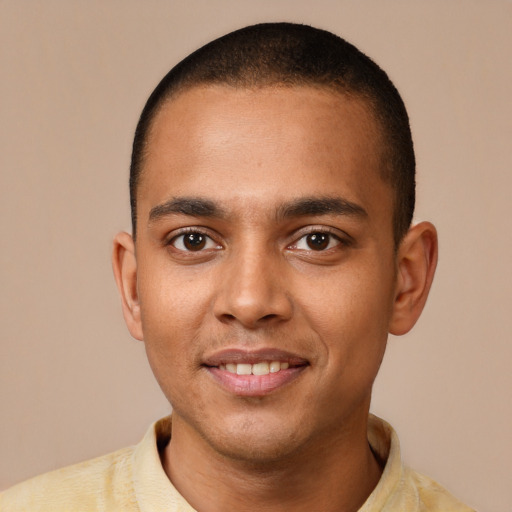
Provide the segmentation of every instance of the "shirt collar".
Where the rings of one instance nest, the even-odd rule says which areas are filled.
[[[133,472],[133,484],[138,504],[141,512],[160,512],[164,510],[171,512],[194,512],[194,510],[171,483],[163,469],[159,453],[170,441],[171,433],[171,417],[169,416],[154,423],[149,429],[143,439],[134,450],[132,462]],[[394,430],[388,423],[371,414],[368,423],[368,440],[374,454],[384,467],[381,479],[362,507],[358,512],[371,512],[377,510],[382,510],[391,497],[396,494],[398,489],[403,482],[403,469],[398,438]]]

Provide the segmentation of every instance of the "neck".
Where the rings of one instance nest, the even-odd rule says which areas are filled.
[[[363,425],[353,426],[319,442],[313,442],[283,459],[256,463],[237,460],[220,455],[201,438],[196,437],[189,427],[181,418],[173,416],[172,440],[166,448],[163,458],[164,469],[178,491],[198,512],[218,512],[232,509],[242,512],[255,510],[255,503],[260,511],[272,512],[321,510],[325,512],[355,512],[360,508],[377,484],[381,474],[381,469],[368,444],[366,433],[367,416]]]

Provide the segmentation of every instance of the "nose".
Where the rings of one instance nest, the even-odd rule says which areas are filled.
[[[238,323],[249,329],[255,329],[265,326],[274,325],[292,318],[293,308],[292,301],[286,285],[286,277],[276,258],[263,253],[266,251],[244,251],[243,253],[227,258],[220,278],[220,282],[214,305],[214,313],[217,318],[224,323]]]

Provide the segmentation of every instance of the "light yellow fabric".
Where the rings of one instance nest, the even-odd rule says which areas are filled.
[[[192,508],[170,483],[161,465],[158,446],[164,446],[170,438],[170,418],[165,418],[152,425],[141,442],[137,446],[124,449],[105,456],[39,476],[11,488],[0,495],[0,512],[9,512],[195,512]],[[402,464],[398,439],[392,428],[385,422],[370,415],[368,438],[374,452],[382,461],[387,461],[380,481],[359,512],[471,512],[471,509],[460,503],[438,484],[432,480],[407,468]]]

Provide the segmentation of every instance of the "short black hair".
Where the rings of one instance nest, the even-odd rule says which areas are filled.
[[[411,224],[415,201],[415,157],[407,110],[397,90],[385,72],[367,56],[347,41],[327,31],[300,24],[286,23],[265,23],[246,27],[232,32],[209,43],[192,53],[170,70],[151,94],[141,114],[134,137],[130,174],[130,197],[133,234],[135,238],[137,225],[136,194],[142,171],[152,121],[162,105],[167,99],[183,90],[202,85],[222,84],[236,88],[253,88],[271,86],[311,86],[328,88],[346,95],[361,98],[368,104],[382,131],[383,148],[382,178],[391,185],[394,191],[393,230],[396,247]]]

